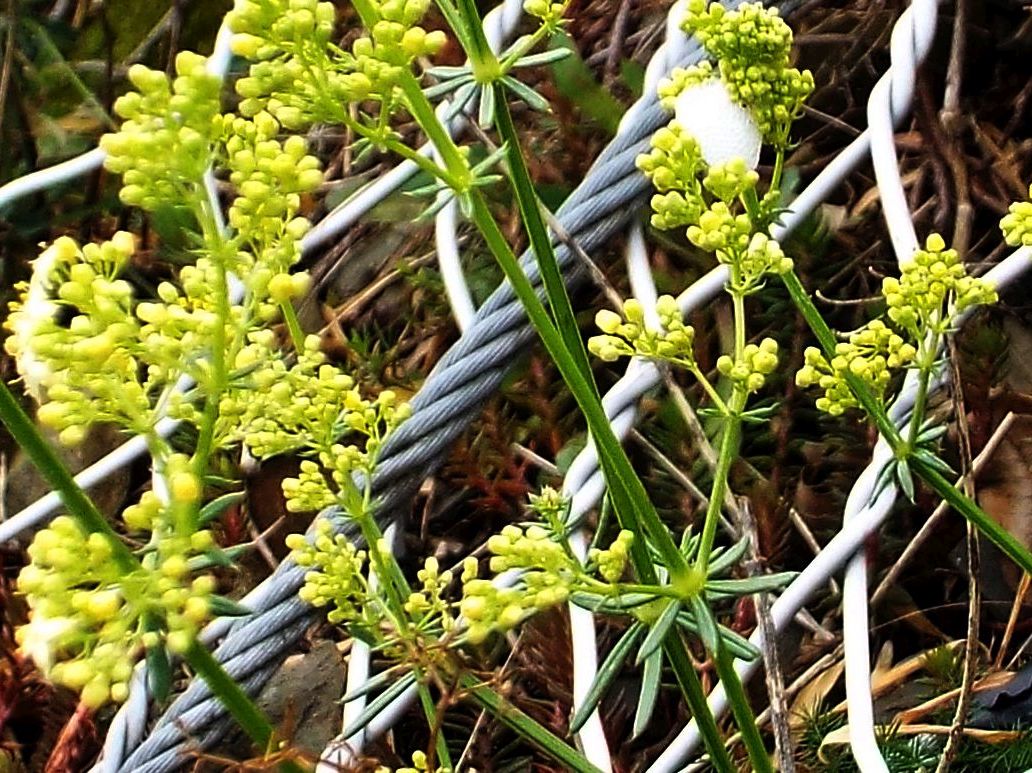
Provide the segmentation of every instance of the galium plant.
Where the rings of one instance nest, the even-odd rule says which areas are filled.
[[[314,339],[303,341],[290,302],[307,287],[307,276],[291,271],[300,256],[299,241],[310,225],[300,214],[301,198],[322,183],[321,169],[299,136],[280,141],[281,124],[266,111],[247,118],[220,111],[218,79],[206,73],[204,58],[187,52],[177,56],[175,78],[135,65],[129,73],[134,89],[117,101],[116,110],[125,120],[119,132],[103,137],[107,168],[122,176],[121,200],[147,211],[180,207],[196,222],[194,260],[158,286],[155,298],[142,298],[122,275],[136,249],[132,235],[121,231],[105,244],[80,246],[63,236],[43,251],[7,320],[7,347],[30,394],[39,402],[37,419],[67,445],[80,443],[91,425],[106,421],[145,438],[152,458],[154,487],[121,514],[118,533],[77,489],[4,390],[3,418],[61,491],[71,511],[37,534],[18,582],[32,609],[29,623],[17,632],[22,645],[53,680],[79,691],[88,707],[124,700],[134,663],[146,653],[153,688],[160,698],[169,692],[169,652],[185,656],[262,748],[272,741],[272,728],[195,637],[212,614],[245,614],[247,610],[218,595],[210,567],[231,561],[206,527],[233,497],[204,502],[213,456],[244,446],[255,454],[310,448],[316,441],[302,431],[341,434],[344,402],[362,415],[365,405],[349,379],[323,360]],[[191,454],[183,453],[159,435],[155,427],[166,414],[192,425],[197,437]],[[208,191],[210,169],[214,164],[236,189],[226,224]],[[282,314],[301,354],[294,362],[268,326]],[[267,413],[281,414],[280,426],[296,429],[293,435],[272,433],[263,422]],[[258,393],[264,414],[255,414]]]
[[[120,234],[98,247],[60,240],[46,249],[8,322],[8,343],[28,391],[41,402],[40,420],[71,445],[96,421],[113,422],[148,439],[156,485],[120,519],[134,541],[128,545],[77,489],[3,389],[0,413],[64,493],[71,513],[38,536],[22,585],[35,611],[21,638],[53,677],[79,689],[91,704],[124,697],[128,669],[146,651],[156,674],[168,673],[166,650],[183,653],[257,740],[267,745],[273,731],[194,637],[210,614],[244,611],[219,598],[205,568],[226,560],[204,528],[223,500],[203,505],[212,457],[242,447],[259,459],[291,451],[305,456],[299,476],[283,484],[291,510],[329,509],[308,537],[290,536],[294,560],[309,569],[301,596],[397,663],[361,690],[378,693],[347,736],[413,683],[431,727],[440,728],[431,688],[465,694],[571,770],[593,769],[578,751],[513,707],[465,668],[466,653],[542,609],[569,602],[630,621],[573,725],[582,724],[635,646],[644,676],[636,730],[648,723],[666,664],[700,726],[714,767],[733,769],[688,650],[700,641],[726,686],[754,769],[771,769],[732,659],[757,656],[748,643],[718,623],[715,604],[782,585],[785,574],[743,580],[730,577],[747,545],[716,546],[716,526],[744,424],[766,419],[748,403],[778,368],[776,341],[749,342],[746,299],[774,277],[782,281],[819,337],[824,353],[808,362],[830,405],[864,407],[914,470],[1022,564],[1032,569],[1032,559],[941,477],[923,433],[904,441],[888,420],[878,389],[887,389],[877,356],[890,368],[933,359],[935,335],[945,335],[961,307],[990,301],[992,291],[965,277],[938,241],[928,243],[922,269],[888,287],[891,322],[862,331],[836,370],[836,343],[768,229],[778,216],[784,154],[813,78],[791,66],[791,32],[776,13],[746,2],[735,11],[688,0],[683,28],[698,37],[714,62],[673,74],[660,91],[675,120],[656,134],[638,166],[654,182],[653,225],[683,231],[689,241],[727,267],[735,323],[733,347],[717,361],[717,385],[697,366],[691,330],[671,297],[659,302],[660,329],[651,329],[638,302],[600,315],[591,350],[604,360],[641,355],[688,369],[700,382],[722,424],[719,455],[702,530],[674,533],[658,516],[606,418],[507,103],[514,96],[539,109],[548,104],[515,77],[519,69],[560,56],[533,50],[561,25],[566,4],[527,0],[538,27],[499,55],[492,52],[472,0],[437,0],[436,4],[469,60],[464,68],[425,68],[447,38],[422,26],[426,0],[353,0],[365,31],[346,48],[334,44],[334,6],[312,0],[237,0],[230,16],[234,52],[251,61],[236,114],[222,112],[217,84],[196,54],[179,55],[174,79],[138,66],[129,71],[134,90],[115,105],[124,127],[104,140],[110,170],[123,176],[122,201],[145,210],[184,208],[197,223],[193,261],[145,300],[119,275],[133,254],[132,236]],[[531,503],[538,521],[508,528],[490,541],[489,579],[471,558],[452,571],[427,558],[412,585],[388,547],[375,514],[372,482],[384,438],[409,412],[390,391],[370,399],[303,335],[290,303],[307,289],[307,277],[294,270],[307,224],[300,203],[322,182],[318,163],[296,132],[323,123],[344,125],[369,149],[392,152],[419,165],[455,196],[504,271],[580,407],[597,448],[619,530],[580,561],[569,548],[566,502],[547,490]],[[728,154],[692,132],[691,90],[717,92],[747,115],[752,126],[749,152]],[[548,298],[542,303],[482,196],[503,163]],[[481,123],[497,132],[500,150],[481,165],[453,141],[431,100],[448,94],[455,110],[478,96]],[[197,440],[189,456],[160,438],[153,427],[167,413],[194,427]],[[435,145],[437,162],[408,147],[391,124],[407,113]],[[225,218],[208,194],[213,166],[237,191]],[[451,767],[447,741],[442,732],[415,768]],[[775,154],[773,173],[764,185],[755,169],[761,138]],[[294,348],[291,355],[268,326],[282,316]],[[1027,213],[1018,207],[1006,236],[1021,240]],[[120,627],[105,622],[112,609],[120,612]],[[73,561],[89,571],[71,575]]]

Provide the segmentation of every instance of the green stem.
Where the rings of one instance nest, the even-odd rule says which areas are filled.
[[[926,341],[924,347],[927,353],[921,359],[918,365],[918,384],[913,408],[911,414],[910,423],[907,440],[907,448],[912,451],[916,446],[916,442],[923,423],[928,394],[929,383],[934,360],[934,355],[938,350],[938,337],[933,341]]]
[[[476,80],[486,86],[494,82],[502,73],[499,63],[487,40],[476,4],[474,0],[458,0],[457,9],[463,23],[470,32],[469,48],[465,51],[470,60],[471,68]]]
[[[216,323],[211,342],[210,371],[206,385],[205,403],[192,462],[195,473],[202,481],[208,472],[208,463],[214,448],[214,436],[222,394],[225,390],[228,382],[226,325],[231,321],[227,263],[229,246],[220,230],[203,186],[198,186],[193,203],[194,212],[203,234],[206,251],[215,268],[215,285],[212,289],[216,305]],[[183,533],[189,534],[193,529],[193,524],[176,524],[183,527]]]
[[[203,645],[194,639],[183,656],[196,673],[202,677],[212,692],[252,740],[260,752],[267,754],[275,750],[274,745],[276,741],[274,728],[250,698]],[[304,769],[291,760],[280,763],[281,769],[290,773],[303,773]]]
[[[715,719],[709,708],[703,687],[680,638],[677,634],[675,625],[664,641],[664,651],[687,702],[692,716],[696,721],[701,737],[710,757],[710,762],[717,771],[733,773],[736,769],[726,748]]]
[[[409,110],[416,121],[427,135],[444,164],[449,177],[440,177],[459,195],[465,193],[471,185],[470,173],[468,165],[448,132],[438,119],[433,107],[420,88],[419,84],[411,73],[401,75],[400,86]]]
[[[712,551],[720,515],[728,488],[728,479],[732,464],[738,455],[742,434],[741,410],[743,410],[746,396],[745,391],[736,386],[731,401],[731,409],[725,418],[717,462],[713,475],[713,481],[695,565],[696,570],[704,578],[707,572],[709,559]]]
[[[918,456],[912,456],[907,460],[911,467],[927,485],[931,488],[946,502],[970,522],[1021,568],[1026,572],[1032,573],[1032,555],[1017,538],[993,519],[971,499],[964,494],[946,479],[933,467]]]
[[[773,767],[756,723],[756,719],[744,690],[742,683],[734,667],[733,657],[721,646],[718,652],[714,653],[713,662],[718,675],[723,685],[753,769],[757,773],[773,773]]]
[[[470,194],[474,220],[521,301],[531,321],[585,416],[588,428],[599,452],[600,463],[613,500],[618,519],[622,527],[648,536],[672,575],[687,576],[689,566],[653,506],[644,487],[614,433],[599,398],[566,348],[560,333],[554,325],[479,193],[474,191]],[[656,582],[647,548],[641,539],[632,542],[632,552],[636,557],[635,564],[642,582]]]
[[[693,362],[685,362],[684,364],[707,394],[711,401],[722,414],[727,415],[730,411],[729,407],[700,368]]]
[[[358,525],[366,542],[371,565],[381,584],[385,589],[387,603],[401,628],[407,628],[409,619],[404,610],[405,597],[412,591],[392,554],[386,561],[379,552],[379,544],[383,539],[383,535],[371,512],[367,511],[361,517],[352,517]]]
[[[785,152],[783,148],[779,147],[776,152],[776,157],[770,184],[769,191],[780,191],[781,180],[783,173]]]
[[[506,700],[471,674],[463,673],[459,679],[461,686],[468,691],[472,698],[500,721],[536,745],[543,752],[561,764],[564,770],[577,771],[583,773],[598,773],[599,769],[593,765],[577,751]]]
[[[554,320],[566,346],[597,396],[597,389],[592,375],[587,353],[544,220],[541,214],[540,204],[520,147],[518,134],[509,110],[505,88],[500,84],[494,84],[496,125],[500,136],[506,146],[506,153],[512,186],[517,200],[524,226],[527,232],[541,275]]]
[[[140,565],[92,501],[75,481],[73,476],[24,411],[5,383],[0,382],[0,419],[11,434],[17,446],[22,449],[54,490],[58,493],[69,513],[88,532],[101,534],[107,538],[113,550],[112,558],[125,574],[140,570]]]

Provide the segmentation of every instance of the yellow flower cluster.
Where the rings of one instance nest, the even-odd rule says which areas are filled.
[[[659,331],[645,326],[643,307],[637,299],[628,299],[623,305],[623,316],[608,310],[600,311],[596,316],[596,323],[604,335],[590,337],[588,344],[589,351],[605,361],[614,361],[621,356],[635,355],[665,361],[692,369],[696,368],[693,350],[694,329],[684,323],[682,315],[673,296],[664,295],[657,300],[657,312],[661,325]]]
[[[103,136],[99,145],[108,153],[104,167],[122,176],[123,180],[120,196],[124,203],[152,211],[161,206],[181,206],[192,185],[199,185],[211,159],[220,130],[220,79],[206,72],[206,58],[185,50],[178,54],[175,61],[176,77],[171,82],[165,73],[134,64],[129,71],[129,81],[138,89],[119,97],[114,106],[115,112],[125,119],[118,132]]]
[[[140,365],[149,363],[140,344],[140,324],[134,315],[132,286],[117,277],[134,251],[134,237],[126,232],[119,232],[108,242],[81,248],[69,237],[60,237],[34,261],[32,279],[21,285],[19,299],[11,303],[5,326],[11,334],[5,342],[6,351],[12,355],[27,391],[41,403],[38,413],[39,422],[56,431],[62,444],[75,445],[82,441],[90,423],[108,420],[141,432],[148,429],[153,382],[139,380]]]
[[[82,701],[92,707],[126,699],[133,666],[144,648],[162,646],[181,651],[193,640],[201,625],[208,619],[216,583],[211,575],[190,576],[188,557],[208,551],[212,545],[211,532],[201,531],[188,538],[174,537],[168,523],[171,508],[151,497],[123,514],[129,527],[146,522],[149,529],[160,523],[163,536],[154,540],[152,552],[139,569],[127,575],[112,559],[113,548],[107,537],[96,533],[87,534],[68,516],[60,516],[37,534],[29,548],[30,563],[19,573],[18,588],[26,597],[32,610],[29,623],[16,631],[19,645],[52,680],[81,693]],[[180,495],[187,481],[179,478]]]
[[[396,87],[399,76],[419,58],[435,55],[446,42],[444,32],[428,32],[418,24],[429,8],[429,0],[372,0],[368,5],[376,18],[364,20],[370,28],[353,42],[348,52],[331,45],[335,13],[331,3],[314,0],[238,0],[226,20],[235,34],[232,43],[234,52],[252,62],[248,75],[237,82],[241,113],[250,116],[266,110],[287,128],[297,130],[320,122],[347,123],[349,104],[378,99],[390,113],[396,101]]]

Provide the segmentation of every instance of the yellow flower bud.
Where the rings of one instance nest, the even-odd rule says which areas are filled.
[[[190,472],[182,471],[173,474],[169,483],[170,493],[173,501],[181,503],[193,503],[200,499],[202,491],[201,483],[197,476]]]

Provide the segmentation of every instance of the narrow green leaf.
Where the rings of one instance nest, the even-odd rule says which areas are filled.
[[[482,88],[480,94],[480,100],[478,116],[478,122],[480,126],[486,128],[494,125],[496,109],[496,94],[494,88]]]
[[[218,497],[205,505],[199,512],[199,524],[202,528],[214,520],[218,518],[233,505],[243,501],[245,494],[244,492],[231,492]]]
[[[437,79],[453,79],[457,76],[464,75],[468,75],[469,80],[474,77],[468,66],[442,66],[431,67],[425,70],[425,74]]]
[[[940,457],[926,449],[919,448],[912,452],[912,458],[919,460],[924,464],[936,470],[945,475],[951,475],[955,476],[958,474]]]
[[[349,738],[363,728],[401,694],[417,681],[414,671],[408,671],[367,705],[361,713],[343,732],[343,737]]]
[[[555,48],[538,53],[529,55],[521,58],[514,63],[513,68],[514,69],[538,66],[552,63],[565,59],[573,54],[573,50],[566,48]]]
[[[917,437],[917,443],[923,445],[930,444],[942,437],[946,433],[948,428],[944,425],[931,425],[924,428]]]
[[[760,650],[756,647],[747,639],[736,632],[722,625],[718,625],[721,639],[721,646],[725,649],[734,657],[743,660],[749,661],[753,660],[761,655]]]
[[[550,104],[546,99],[528,86],[512,76],[507,76],[502,79],[502,83],[519,98],[524,100],[525,103],[532,109],[539,112],[550,112]]]
[[[352,701],[358,698],[376,691],[398,678],[400,678],[398,673],[409,666],[406,664],[401,664],[387,669],[366,680],[362,685],[347,693],[337,702],[344,704]]]
[[[779,590],[789,583],[797,576],[799,572],[780,572],[740,579],[722,580],[708,580],[705,586],[707,595],[712,594],[738,597],[758,593],[769,592]]]
[[[652,717],[661,683],[663,656],[663,649],[656,649],[645,661],[642,673],[641,687],[632,730],[632,738],[636,738],[647,729]]]
[[[745,554],[749,546],[749,542],[748,538],[744,538],[728,549],[716,549],[711,556],[708,568],[708,576],[715,577],[738,564]]]
[[[188,561],[189,572],[199,572],[217,566],[223,567],[228,566],[233,566],[235,561],[254,546],[250,543],[240,544],[212,551],[208,553],[191,557]]]
[[[429,99],[434,99],[448,94],[466,84],[472,82],[472,76],[460,76],[445,80],[432,86],[428,87],[423,90],[424,95]]]
[[[571,720],[570,727],[570,733],[577,733],[595,709],[608,689],[611,683],[620,672],[626,659],[634,645],[644,632],[644,625],[639,622],[634,622],[628,628],[607,655],[599,668],[583,702]]]
[[[914,502],[915,494],[915,488],[909,465],[907,459],[902,459],[896,464],[895,471],[896,480],[899,485],[902,492],[910,502]]]
[[[696,624],[700,638],[708,652],[713,653],[719,649],[719,634],[716,621],[704,598],[700,594],[690,598],[690,605]]]
[[[100,533],[108,539],[113,551],[112,560],[127,574],[139,569],[139,563],[91,500],[76,482],[67,468],[22,409],[4,382],[0,381],[0,419],[7,428],[19,448],[23,450],[45,479],[60,496],[69,513],[86,531]]]
[[[171,692],[172,670],[170,659],[163,643],[159,643],[154,646],[146,648],[147,678],[148,689],[158,704],[163,704],[168,698]]]
[[[209,600],[210,609],[213,615],[219,617],[240,617],[252,614],[253,610],[235,601],[220,595],[212,595]]]
[[[586,593],[581,591],[576,591],[571,594],[570,600],[575,604],[590,611],[599,613],[620,614],[626,611],[654,601],[657,597],[653,594],[635,593],[629,593],[616,597],[612,597]]]

